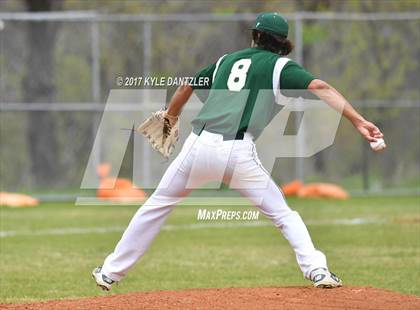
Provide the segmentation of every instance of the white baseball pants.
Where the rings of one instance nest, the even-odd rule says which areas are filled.
[[[234,140],[224,141],[221,135],[203,131],[200,136],[191,133],[179,154],[171,164],[162,178],[156,190],[144,204],[135,214],[113,252],[105,260],[102,270],[104,274],[115,281],[119,281],[146,251],[158,233],[174,206],[190,193],[192,189],[197,188],[204,183],[212,181],[223,181],[249,199],[258,207],[263,214],[272,220],[275,226],[279,229],[295,251],[297,261],[305,277],[309,278],[310,271],[318,267],[327,268],[326,258],[323,253],[315,249],[307,229],[299,214],[289,208],[282,193],[261,164],[257,156],[252,138],[246,134],[243,140]]]

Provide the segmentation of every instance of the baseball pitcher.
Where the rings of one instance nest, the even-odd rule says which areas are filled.
[[[196,78],[206,78],[211,82],[205,87],[211,90],[201,110],[192,122],[192,131],[179,154],[167,169],[154,193],[135,214],[114,250],[105,260],[102,266],[94,269],[92,274],[98,286],[109,291],[113,283],[120,281],[130,269],[145,253],[160,230],[165,220],[176,204],[189,194],[192,189],[211,181],[223,181],[253,202],[275,225],[289,242],[295,253],[297,262],[304,276],[319,288],[332,288],[342,286],[342,281],[328,269],[326,256],[314,247],[307,229],[299,214],[289,208],[281,191],[261,164],[257,155],[254,142],[281,107],[278,103],[281,89],[309,90],[346,117],[367,141],[375,142],[384,136],[377,127],[363,118],[340,93],[327,83],[316,78],[295,62],[285,57],[292,51],[293,45],[288,39],[288,22],[278,13],[262,13],[257,17],[252,32],[252,47],[223,56],[197,74]],[[166,110],[158,111],[139,127],[139,131],[149,139],[153,147],[167,157],[171,153],[178,136],[178,117],[196,86],[182,85],[177,89]],[[259,95],[261,90],[272,90],[263,96]],[[249,123],[254,113],[258,122]]]

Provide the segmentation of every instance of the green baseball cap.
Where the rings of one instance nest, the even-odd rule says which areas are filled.
[[[255,25],[252,29],[268,32],[273,34],[282,36],[287,37],[288,35],[288,31],[289,27],[287,22],[285,18],[281,15],[277,13],[273,12],[266,12],[258,15],[255,21]]]

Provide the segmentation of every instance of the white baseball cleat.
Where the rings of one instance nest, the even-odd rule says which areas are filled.
[[[102,272],[102,267],[100,266],[98,267],[96,267],[92,272],[92,276],[96,282],[97,286],[101,287],[102,289],[107,291],[111,290],[111,287],[114,282],[115,284],[115,282],[104,274]]]
[[[341,287],[342,285],[342,281],[335,274],[324,268],[317,268],[313,270],[312,270],[310,274],[310,279],[313,283],[314,287],[319,288],[332,288]]]

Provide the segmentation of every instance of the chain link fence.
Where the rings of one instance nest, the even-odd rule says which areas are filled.
[[[255,14],[221,15],[203,14],[141,15],[100,15],[93,12],[65,12],[60,13],[0,13],[0,170],[1,190],[62,194],[78,192],[110,89],[119,88],[116,82],[118,77],[158,76],[190,76],[203,67],[216,61],[221,55],[250,46],[250,30]],[[335,182],[355,193],[419,193],[420,123],[420,74],[418,56],[420,52],[420,12],[378,14],[315,13],[303,12],[286,16],[290,23],[291,37],[295,44],[295,49],[291,56],[316,76],[329,82],[338,89],[372,121],[378,124],[385,133],[388,150],[376,155],[346,121],[342,120],[334,145],[309,159],[284,158],[276,160],[273,176],[280,184],[293,180]],[[148,147],[143,153],[146,159],[140,169],[144,178],[155,178],[160,170],[149,163],[154,154]],[[119,175],[132,178],[132,144],[127,149]],[[116,140],[109,137],[101,137],[101,151],[94,155],[98,164],[104,159],[103,152],[112,147]],[[137,112],[139,121],[166,103],[153,102]],[[185,112],[183,131],[188,132],[188,122],[199,111],[193,107]],[[168,88],[168,98],[175,89]]]

